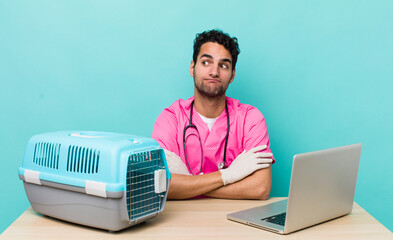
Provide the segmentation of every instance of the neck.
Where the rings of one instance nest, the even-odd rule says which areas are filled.
[[[215,118],[217,117],[224,111],[225,107],[225,95],[215,98],[211,98],[203,97],[195,92],[194,99],[194,106],[197,112],[202,115],[208,118]]]

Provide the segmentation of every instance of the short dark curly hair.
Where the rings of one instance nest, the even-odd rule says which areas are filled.
[[[230,35],[222,31],[217,29],[213,29],[213,30],[206,31],[197,34],[195,39],[194,42],[194,48],[193,57],[194,65],[197,61],[197,58],[199,54],[201,47],[204,43],[211,42],[217,43],[224,46],[230,53],[232,58],[233,63],[232,64],[232,69],[235,69],[236,64],[238,56],[240,52],[238,41],[236,37],[230,37]]]

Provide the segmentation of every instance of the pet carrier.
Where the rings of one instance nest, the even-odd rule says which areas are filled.
[[[23,182],[27,196],[33,209],[42,214],[68,221],[93,227],[116,231],[147,220],[156,216],[164,209],[169,185],[170,177],[164,152],[154,139],[123,134],[98,132],[61,131],[33,136],[28,142],[22,166],[19,170],[19,177]]]

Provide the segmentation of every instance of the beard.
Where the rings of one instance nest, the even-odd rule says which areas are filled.
[[[224,96],[226,92],[228,85],[224,86],[226,85],[212,86],[208,86],[204,84],[204,82],[198,85],[194,78],[194,83],[195,87],[200,94],[205,96],[209,98],[218,98]]]

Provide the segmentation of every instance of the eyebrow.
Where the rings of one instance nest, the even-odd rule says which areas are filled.
[[[200,59],[204,57],[211,59],[212,59],[214,58],[210,55],[208,54],[204,54],[202,55],[201,55]],[[227,62],[231,64],[232,64],[232,61],[230,59],[226,58],[222,59],[219,60],[223,62]]]

